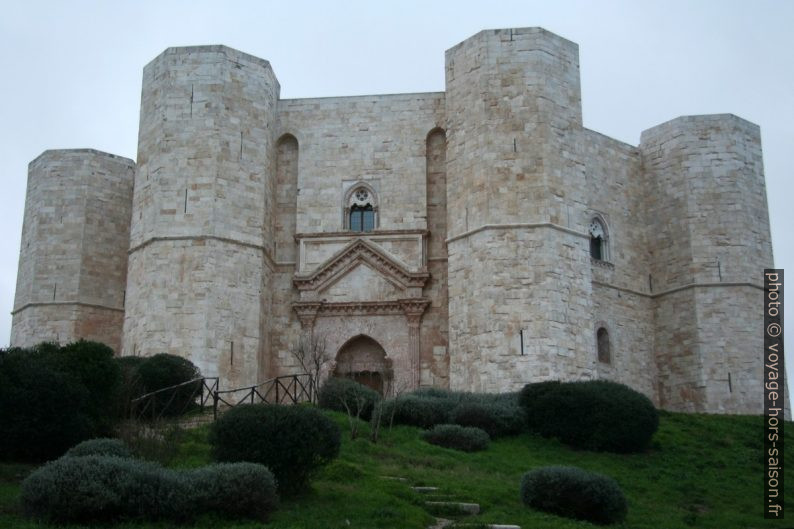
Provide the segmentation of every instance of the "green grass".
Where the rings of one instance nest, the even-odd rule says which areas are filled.
[[[573,465],[612,476],[622,487],[629,501],[629,514],[622,528],[784,528],[794,526],[792,522],[762,519],[762,425],[760,417],[715,416],[662,413],[659,432],[655,435],[652,448],[643,454],[621,455],[571,450],[555,441],[527,435],[493,441],[486,452],[463,453],[421,442],[418,428],[396,427],[375,445],[366,440],[368,429],[364,426],[359,439],[352,441],[345,435],[340,457],[321,471],[312,482],[312,488],[299,498],[284,500],[266,527],[277,528],[424,528],[434,520],[424,507],[424,501],[432,498],[410,491],[409,484],[382,478],[389,475],[407,478],[412,485],[440,486],[439,494],[481,504],[482,514],[464,519],[468,523],[513,523],[526,529],[598,527],[534,511],[520,504],[518,484],[523,473],[542,465]],[[17,507],[19,483],[31,466],[4,464],[0,466],[0,527],[36,528],[45,527],[22,518]],[[207,427],[189,431],[182,439],[171,467],[192,468],[211,462],[206,440]],[[255,528],[264,525],[251,522],[228,522],[209,518],[200,520],[196,527]],[[793,461],[794,425],[788,423],[786,456]],[[794,481],[789,484],[785,503],[794,509]],[[118,524],[115,528],[167,527],[153,524]],[[347,433],[346,416],[330,413]]]

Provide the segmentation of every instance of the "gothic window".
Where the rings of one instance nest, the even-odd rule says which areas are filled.
[[[606,230],[605,225],[601,219],[596,217],[591,220],[589,228],[590,242],[590,254],[593,259],[604,261],[608,261],[607,231]]]
[[[362,183],[352,187],[346,195],[346,205],[344,215],[344,220],[345,228],[351,231],[358,232],[369,232],[374,230],[377,226],[377,203],[374,191],[369,185]]]
[[[599,327],[596,334],[597,347],[598,361],[607,364],[611,362],[610,341],[608,332],[605,327]]]
[[[364,232],[368,232],[374,230],[374,212],[373,207],[368,203],[365,207],[355,205],[351,207],[350,212],[349,226],[351,231]]]

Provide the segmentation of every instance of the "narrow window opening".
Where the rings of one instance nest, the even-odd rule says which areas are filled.
[[[596,339],[597,337],[598,361],[604,363],[611,363],[611,359],[610,342],[608,332],[606,328],[600,327],[597,332]]]
[[[590,256],[594,259],[601,261],[608,261],[609,256],[607,242],[608,242],[606,229],[604,223],[598,218],[592,218],[589,228],[590,242]]]

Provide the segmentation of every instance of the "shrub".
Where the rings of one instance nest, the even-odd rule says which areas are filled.
[[[193,510],[189,508],[188,490],[179,475],[154,464],[123,458],[103,456],[87,456],[83,457],[64,457],[44,465],[29,475],[22,483],[20,499],[26,515],[43,521],[57,523],[80,522],[108,522],[123,519],[178,520]]]
[[[73,376],[58,370],[48,360],[47,350],[56,347],[46,343],[41,349],[11,349],[0,352],[0,422],[3,426],[3,433],[0,437],[0,457],[23,461],[40,461],[56,457],[75,444],[92,436],[95,430],[94,424],[86,410],[88,391],[82,383]]]
[[[585,471],[576,467],[551,466],[539,468],[524,474],[521,481],[521,498],[524,504],[536,509],[566,517],[602,524],[618,523],[624,520],[627,512],[627,503],[622,491],[617,483],[610,477]]]
[[[441,399],[410,394],[385,401],[381,409],[384,424],[388,423],[392,416],[395,423],[420,427],[426,429],[438,424],[447,423],[451,402]]]
[[[118,411],[120,417],[127,417],[130,413],[132,400],[144,394],[143,386],[138,371],[139,367],[147,358],[136,356],[125,356],[123,357],[116,357],[115,360],[119,367],[121,375],[121,387],[119,392]]]
[[[448,448],[469,452],[485,450],[489,446],[490,439],[487,432],[479,428],[471,427],[465,427],[454,424],[441,424],[435,426],[431,429],[422,433],[422,438],[429,443]]]
[[[565,383],[545,383],[540,389],[531,383],[521,391],[521,403],[527,413],[529,429],[547,437],[554,437],[574,447],[599,451],[609,451],[621,453],[641,451],[647,447],[658,426],[658,412],[648,398],[624,385],[606,381],[588,381]]]
[[[103,456],[110,456],[124,458],[131,458],[132,454],[123,441],[118,439],[102,438],[95,438],[80,443],[70,449],[66,452],[65,456],[70,457],[79,457],[92,455]]]
[[[149,393],[181,384],[201,377],[201,373],[196,366],[186,359],[175,355],[162,353],[147,358],[138,366],[137,371],[143,393]],[[195,405],[195,398],[202,384],[198,380],[195,384],[188,384],[172,391],[168,391],[155,395],[152,403],[154,415],[178,415],[190,410]]]
[[[484,430],[493,438],[520,433],[524,427],[523,413],[516,403],[504,403],[496,401],[486,402],[464,401],[451,410],[449,418],[450,422],[462,426],[476,427]]]
[[[190,472],[188,479],[194,504],[200,505],[203,511],[217,514],[232,518],[253,518],[264,521],[275,508],[278,502],[274,475],[263,465],[251,463],[223,463],[208,466]]]
[[[66,345],[47,354],[47,358],[58,370],[72,375],[83,384],[88,391],[88,397],[86,403],[86,411],[93,421],[96,429],[95,434],[109,434],[119,418],[118,401],[122,387],[121,370],[114,358],[114,351],[106,345],[98,342],[81,340]]]
[[[380,399],[380,395],[373,389],[346,378],[329,378],[319,390],[318,403],[320,407],[342,412],[366,420],[370,420],[375,403]]]
[[[262,520],[274,509],[277,502],[274,479],[270,471],[261,465],[246,463],[214,465],[191,471],[181,472],[163,468],[157,464],[110,456],[68,456],[46,464],[29,475],[22,483],[20,498],[25,514],[36,519],[52,523],[93,522],[115,522],[123,520],[190,522],[198,515],[212,513],[235,518],[246,517]]]
[[[517,394],[511,393],[497,394],[462,392],[457,392],[436,388],[424,388],[384,403],[382,411],[384,423],[388,423],[392,416],[395,423],[412,425],[429,428],[437,424],[451,423],[484,429],[492,437],[518,434],[525,429],[524,410],[518,405]]]
[[[338,456],[341,436],[338,426],[315,408],[300,406],[262,405],[244,405],[233,408],[221,416],[211,427],[209,439],[214,457],[217,461],[226,462],[246,461],[263,464],[269,468],[275,475],[280,493],[291,494],[299,491],[305,487],[311,474],[318,468]]]

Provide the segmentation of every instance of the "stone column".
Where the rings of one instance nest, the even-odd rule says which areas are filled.
[[[421,380],[420,373],[420,354],[421,350],[420,343],[420,327],[422,316],[430,302],[429,300],[420,298],[408,299],[399,300],[406,317],[408,328],[409,341],[408,345],[409,351],[410,380],[412,389],[418,388]]]

